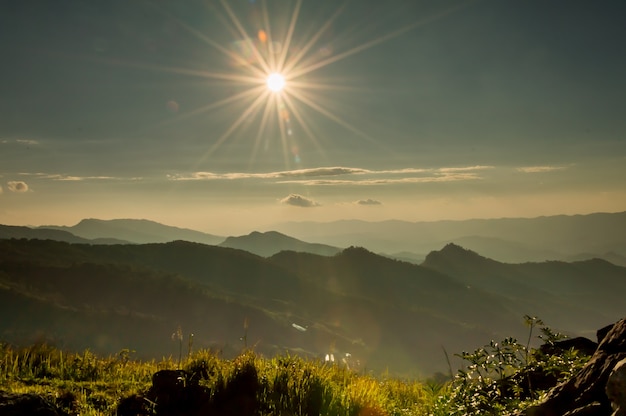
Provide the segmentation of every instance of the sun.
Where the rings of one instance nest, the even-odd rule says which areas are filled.
[[[222,22],[227,33],[234,37],[227,42],[218,41],[182,20],[166,9],[153,5],[167,18],[220,54],[228,67],[227,71],[147,64],[137,62],[115,61],[114,64],[198,77],[232,87],[232,94],[181,113],[162,121],[151,128],[173,123],[211,111],[232,108],[239,114],[218,137],[211,137],[211,145],[198,158],[193,166],[199,166],[238,131],[241,135],[252,126],[259,126],[251,136],[254,142],[251,160],[275,138],[281,142],[286,169],[302,162],[299,142],[306,136],[320,154],[324,154],[319,132],[312,123],[309,115],[317,113],[354,134],[376,144],[377,139],[337,114],[334,102],[324,98],[324,92],[354,91],[350,87],[329,78],[316,78],[314,72],[386,42],[425,24],[435,21],[459,9],[461,6],[450,8],[431,18],[415,20],[388,33],[345,49],[337,48],[338,43],[331,27],[345,10],[345,3],[335,11],[318,27],[300,41],[294,35],[304,0],[286,0],[290,5],[284,8],[268,7],[268,1],[249,1],[250,6],[255,10],[254,26],[260,29],[255,33],[244,27],[244,20],[240,19],[228,0],[215,0],[222,6],[217,8],[217,16]]]
[[[268,89],[273,92],[277,93],[283,90],[285,86],[286,82],[285,78],[282,74],[276,72],[269,74],[266,80],[266,84]]]

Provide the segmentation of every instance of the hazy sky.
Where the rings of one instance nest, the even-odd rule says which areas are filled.
[[[285,220],[388,219],[424,220],[548,215],[626,211],[626,1],[502,0],[465,1],[379,0],[228,0],[178,1],[10,0],[0,3],[0,223],[20,225],[72,225],[84,218],[143,218],[223,235],[245,233]],[[285,90],[269,91],[265,77],[276,70],[286,77]]]

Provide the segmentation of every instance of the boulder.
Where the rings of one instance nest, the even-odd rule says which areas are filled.
[[[611,403],[612,407],[614,411],[613,416],[626,416],[626,359],[623,359],[616,365],[610,374],[606,387],[606,394]]]
[[[613,325],[598,331],[598,335],[604,334],[589,362],[576,374],[571,378],[552,389],[542,403],[531,407],[524,413],[528,416],[555,416],[592,414],[609,416],[612,412],[611,403],[606,391],[609,376],[620,362],[626,358],[626,319],[622,319]]]
[[[546,355],[554,355],[571,349],[576,350],[585,355],[592,355],[596,350],[599,344],[585,337],[576,337],[549,343],[543,344],[539,349],[540,352]]]
[[[59,409],[53,404],[40,395],[34,394],[19,394],[0,391],[0,415],[5,416],[67,416],[67,414]]]

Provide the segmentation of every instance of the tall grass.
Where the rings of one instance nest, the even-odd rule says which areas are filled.
[[[141,361],[134,359],[132,351],[125,350],[107,357],[100,357],[87,350],[80,353],[67,353],[45,343],[17,349],[0,343],[0,390],[21,393],[35,393],[45,396],[70,413],[86,416],[113,415],[121,400],[135,397],[145,401],[144,395],[151,387],[153,374],[160,370],[184,369],[188,381],[203,394],[202,402],[212,414],[276,416],[322,415],[327,416],[432,416],[482,414],[509,414],[526,407],[541,397],[543,392],[530,382],[533,374],[557,375],[555,383],[580,370],[590,358],[572,350],[556,354],[545,354],[508,338],[499,343],[493,341],[471,353],[464,352],[458,355],[469,364],[449,382],[441,383],[401,380],[386,375],[378,377],[353,371],[345,366],[288,355],[267,359],[247,350],[235,358],[228,360],[209,350],[191,351],[191,343],[187,356],[183,357],[180,345],[177,359],[165,358],[159,361]],[[542,340],[553,344],[561,336],[542,326]],[[530,331],[543,322],[531,321]],[[143,414],[152,414],[149,408]]]
[[[429,395],[421,383],[384,378],[378,379],[370,375],[358,374],[344,367],[288,355],[269,359],[261,358],[250,350],[231,360],[227,360],[208,350],[199,350],[182,360],[182,367],[219,400],[228,400],[230,396],[241,402],[242,391],[249,391],[253,399],[252,408],[253,414],[268,415],[335,415],[340,416],[427,415]],[[125,350],[109,357],[100,357],[87,350],[80,353],[68,353],[46,344],[38,344],[25,348],[16,349],[6,345],[0,345],[0,389],[12,392],[41,394],[68,410],[83,415],[113,415],[117,405],[122,398],[145,392],[151,387],[152,374],[162,369],[178,369],[181,364],[177,359],[165,358],[160,361],[140,361],[132,359],[132,352]]]

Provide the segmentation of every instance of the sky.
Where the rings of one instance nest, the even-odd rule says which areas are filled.
[[[621,0],[594,2],[586,0],[445,0],[225,0],[155,1],[7,0],[0,8],[0,225],[73,225],[85,218],[143,218],[220,235],[243,234],[285,221],[331,221],[340,219],[430,221],[445,219],[520,217],[626,211],[626,29],[626,3]],[[274,72],[284,78],[284,89],[273,92],[266,81]]]

